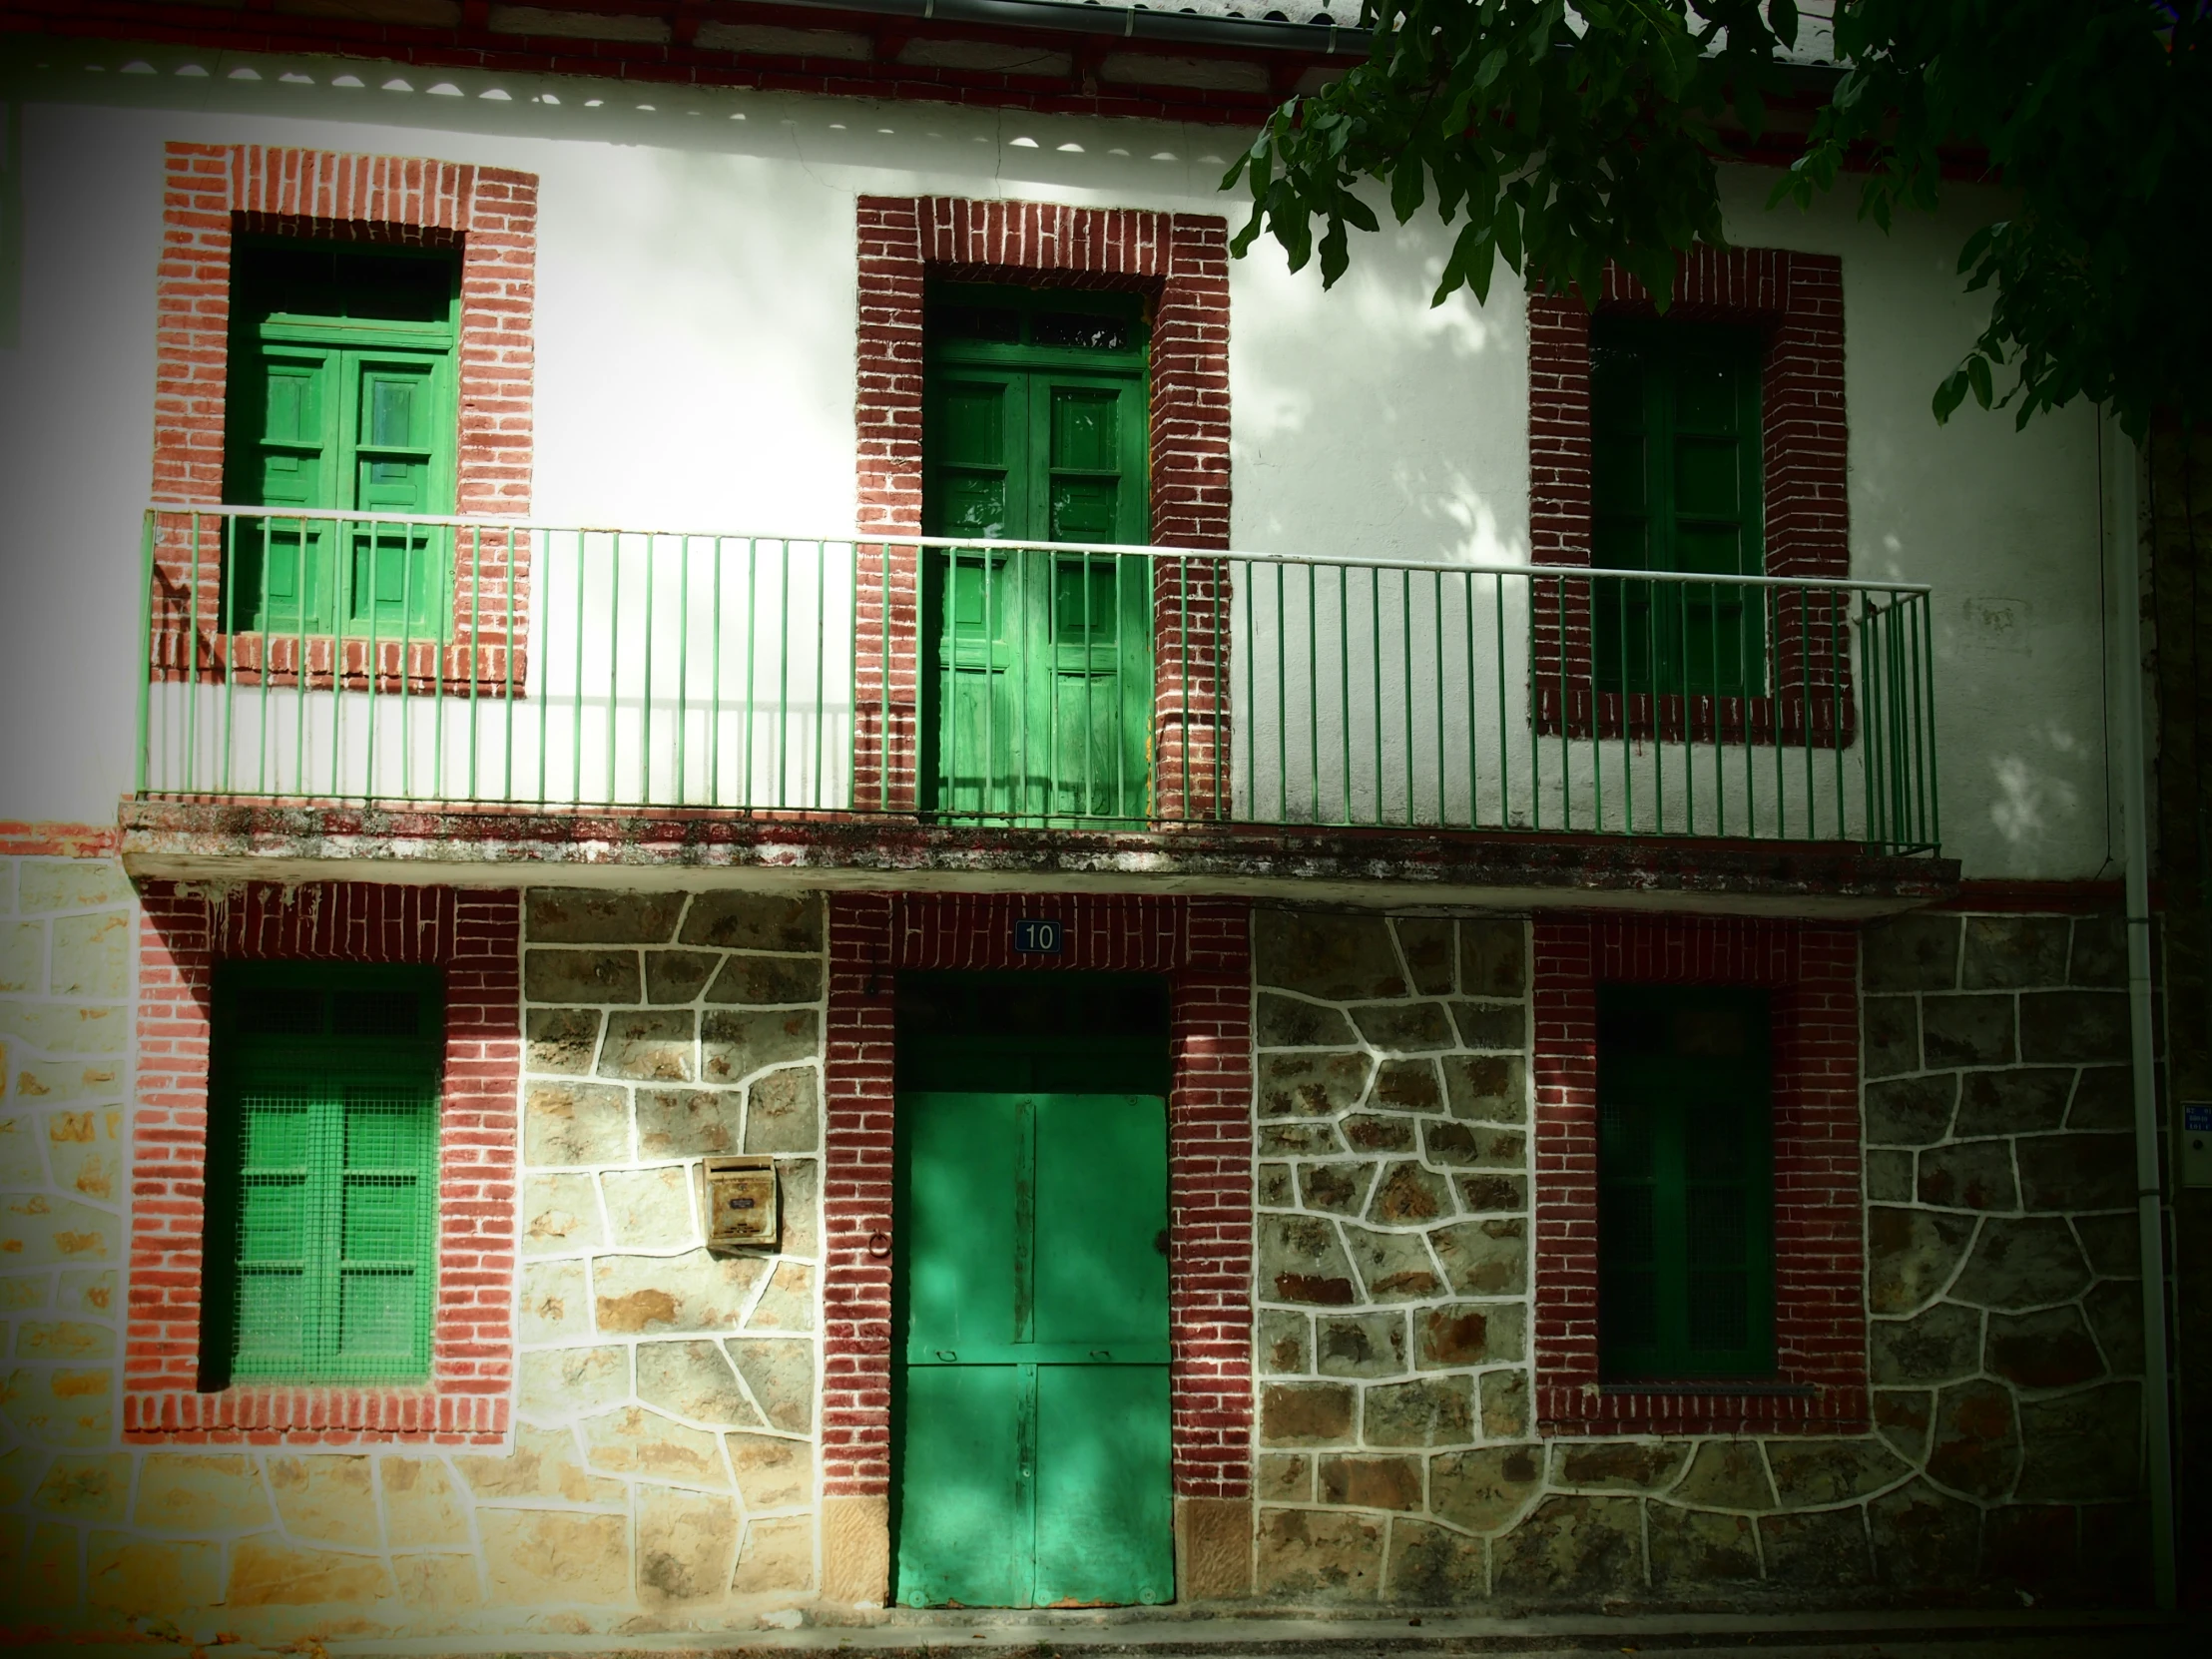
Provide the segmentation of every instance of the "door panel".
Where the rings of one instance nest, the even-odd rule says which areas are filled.
[[[1171,1506],[1169,1372],[1166,1366],[1065,1366],[1037,1367],[1037,1442],[1034,1601],[1041,1606],[1069,1603],[1159,1604],[1172,1599]]]
[[[912,1605],[1028,1606],[1030,1597],[1030,1487],[1021,1427],[1028,1422],[1024,1366],[1002,1365],[912,1367],[905,1374],[903,1424],[899,1448],[903,1474],[899,1529],[898,1596]]]
[[[899,1097],[905,1238],[899,1469],[899,1599],[909,1604],[1167,1601],[1173,1588],[1169,1420],[1165,1101],[1155,1095],[916,1093]]]

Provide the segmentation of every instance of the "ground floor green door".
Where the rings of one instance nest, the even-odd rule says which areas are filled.
[[[1173,1599],[1170,1437],[1165,1099],[1154,1094],[900,1092],[904,1267],[897,1389],[897,1598],[909,1605],[1027,1606],[1160,1603]]]

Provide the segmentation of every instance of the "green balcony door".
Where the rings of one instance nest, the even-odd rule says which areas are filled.
[[[899,1096],[904,1182],[904,1334],[897,1393],[900,1420],[897,1597],[909,1605],[1027,1606],[1162,1603],[1173,1598],[1170,1438],[1165,1100],[1158,1095],[1045,1093],[918,1092]]]
[[[229,371],[226,500],[272,508],[271,517],[239,519],[231,534],[230,628],[438,638],[447,619],[451,541],[435,527],[315,520],[314,509],[432,516],[452,510],[455,436],[453,348],[457,268],[450,255],[287,242],[248,242],[238,253]]]
[[[929,805],[941,812],[988,816],[1144,818],[1146,812],[1152,683],[1150,566],[1139,557],[1049,551],[1050,543],[1140,544],[1149,539],[1145,357],[1141,320],[1128,296],[959,287],[933,293],[929,311],[924,438],[924,529],[931,534],[1040,544],[1033,551],[959,550],[931,557],[924,594],[935,759]]]

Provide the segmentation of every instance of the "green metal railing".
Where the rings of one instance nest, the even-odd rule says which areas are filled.
[[[1938,845],[1930,595],[1918,585],[1294,559],[1152,548],[643,532],[473,519],[157,507],[144,525],[147,613],[137,789],[142,798],[937,817],[965,822],[1142,827],[1231,824],[1843,842],[1914,852]]]

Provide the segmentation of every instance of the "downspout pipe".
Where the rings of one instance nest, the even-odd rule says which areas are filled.
[[[2152,1575],[2156,1607],[2169,1614],[2177,1605],[2175,1511],[2160,1131],[2157,1118],[2143,678],[2141,552],[2137,507],[2139,451],[2100,410],[2111,429],[2103,449],[2112,459],[2111,520],[2099,529],[2116,543],[2117,590],[2116,673],[2123,815],[2128,981],[2145,1377],[2143,1401],[2151,1510]]]

